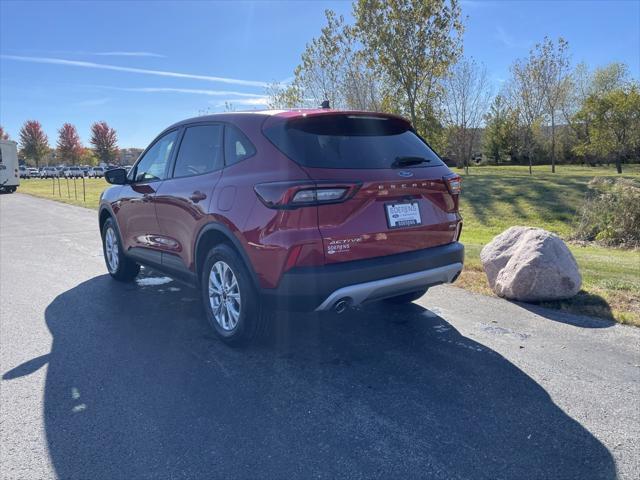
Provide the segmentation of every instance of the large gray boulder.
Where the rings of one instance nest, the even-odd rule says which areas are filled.
[[[571,252],[557,235],[539,228],[516,226],[508,229],[496,237],[482,249],[480,257],[491,288],[498,296],[521,301],[533,301],[552,300],[569,298],[577,294],[581,286],[581,275],[577,264]]]

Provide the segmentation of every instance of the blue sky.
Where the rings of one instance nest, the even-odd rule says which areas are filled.
[[[120,2],[0,1],[0,123],[15,140],[21,125],[27,119],[39,119],[54,146],[58,129],[66,121],[76,125],[83,141],[87,143],[90,123],[103,119],[117,129],[120,147],[145,146],[162,129],[175,121],[197,115],[203,110],[223,111],[225,101],[231,102],[239,109],[252,108],[264,101],[264,84],[289,78],[307,42],[318,33],[323,23],[323,11],[328,7],[351,18],[351,2],[298,1],[220,2],[180,2],[164,1]],[[513,1],[463,1],[466,29],[464,41],[465,54],[485,64],[496,87],[509,76],[509,64],[516,58],[525,56],[532,45],[546,36],[562,36],[569,41],[573,63],[584,61],[593,67],[618,60],[629,64],[633,77],[640,78],[640,1]]]

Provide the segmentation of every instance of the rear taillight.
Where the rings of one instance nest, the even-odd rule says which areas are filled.
[[[343,188],[318,188],[301,190],[297,192],[293,197],[291,204],[295,205],[296,204],[319,203],[333,202],[342,200],[349,190],[348,188],[341,187]]]
[[[463,225],[461,221],[457,224],[456,231],[455,240],[458,241],[459,241],[461,235],[462,227]]]
[[[459,175],[451,174],[444,177],[443,178],[447,187],[449,191],[452,195],[458,195],[461,193],[462,179]]]
[[[269,208],[282,209],[293,209],[307,206],[340,203],[352,197],[360,187],[361,182],[308,181],[290,181],[286,182],[272,182],[255,185],[254,190],[263,204]]]

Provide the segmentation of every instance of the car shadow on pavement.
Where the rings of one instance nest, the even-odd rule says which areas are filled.
[[[531,303],[512,301],[510,302],[516,305],[535,314],[556,322],[563,323],[577,327],[594,329],[611,327],[617,324],[614,319],[612,310],[607,301],[601,296],[581,290],[577,295],[569,299],[562,300],[546,301]],[[581,312],[582,314],[571,313],[562,310],[571,306],[574,312]]]
[[[338,316],[279,314],[272,338],[258,346],[235,351],[212,338],[202,316],[196,292],[173,283],[153,282],[122,285],[101,275],[59,295],[46,309],[46,322],[53,336],[44,396],[45,426],[50,456],[60,479],[222,478],[418,478],[443,479],[554,478],[563,479],[616,478],[612,455],[592,434],[557,407],[544,389],[496,351],[463,336],[440,316],[415,304],[393,310],[374,305]]]
[[[29,375],[35,372],[48,363],[49,359],[49,354],[45,354],[34,358],[6,372],[2,376],[2,380],[9,380]]]

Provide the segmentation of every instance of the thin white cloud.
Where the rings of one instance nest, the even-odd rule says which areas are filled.
[[[294,76],[290,76],[286,78],[277,83],[281,84],[279,85],[287,85],[293,82],[295,78]]]
[[[264,95],[241,92],[224,90],[194,89],[166,87],[124,87],[98,86],[101,88],[120,91],[148,93],[168,93],[189,94],[209,96],[233,96],[251,98],[263,98]]]
[[[35,63],[50,64],[68,66],[73,66],[83,68],[108,70],[166,77],[199,80],[205,81],[256,87],[267,87],[267,82],[204,75],[147,69],[132,67],[128,67],[90,62],[63,59],[46,57],[38,57],[7,55],[0,55],[3,59]]]
[[[260,98],[250,99],[242,99],[238,100],[234,99],[229,99],[230,103],[241,105],[256,106],[261,106],[268,105],[269,101],[269,97],[265,96]]]
[[[95,52],[91,54],[98,56],[113,56],[134,57],[148,57],[165,58],[167,56],[151,52],[137,51],[111,51],[109,52]]]
[[[228,104],[234,106],[267,106],[269,102],[269,98],[267,96],[263,96],[259,98],[228,98],[222,101],[212,102],[210,103],[215,107],[224,107]]]
[[[517,40],[505,30],[501,25],[496,26],[496,31],[493,37],[498,41],[508,48],[513,49],[520,49],[529,48],[529,43],[520,41]]]
[[[19,54],[21,53],[31,55],[62,56],[66,56],[70,55],[75,56],[105,56],[128,57],[143,57],[166,58],[166,55],[152,52],[142,51],[94,51],[72,50],[46,50],[48,51],[40,50],[14,50],[13,53]]]

